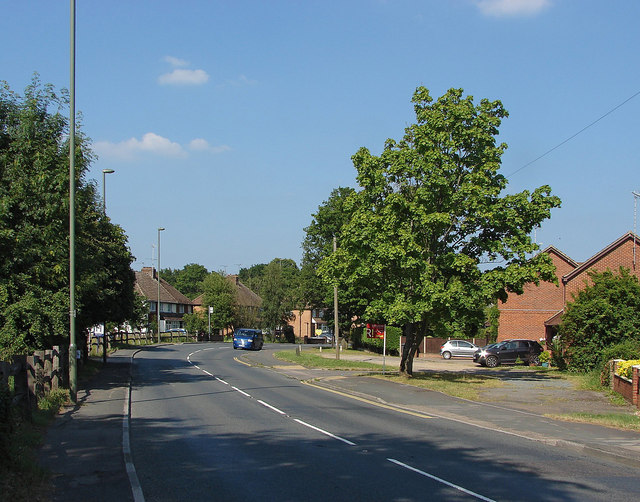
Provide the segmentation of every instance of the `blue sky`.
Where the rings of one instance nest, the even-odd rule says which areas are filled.
[[[102,169],[115,169],[107,178],[107,212],[126,231],[137,268],[150,265],[158,227],[162,226],[161,267],[180,268],[189,262],[229,273],[279,257],[300,260],[304,228],[334,187],[355,185],[355,172],[350,158],[362,145],[379,154],[386,138],[399,138],[414,119],[410,98],[417,85],[425,85],[436,98],[453,86],[476,98],[500,99],[511,115],[502,123],[500,139],[509,145],[502,164],[512,192],[548,184],[564,203],[536,234],[543,247],[554,245],[580,262],[634,227],[633,190],[639,190],[637,137],[639,131],[640,95],[632,99],[571,140],[525,168],[520,169],[640,91],[640,73],[638,68],[640,3],[636,0],[381,0],[302,1],[128,0],[77,1],[76,108],[83,113],[83,130],[92,140],[98,157],[89,175],[102,185]],[[37,71],[42,81],[69,87],[69,1],[3,0],[0,4],[0,78],[20,93]]]

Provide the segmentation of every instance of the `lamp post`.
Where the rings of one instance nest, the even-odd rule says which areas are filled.
[[[112,169],[102,169],[103,176],[102,185],[103,191],[102,189],[103,201],[103,215],[106,216],[106,174],[110,174],[116,172]],[[106,364],[107,360],[107,336],[106,321],[104,321],[103,338],[103,364]]]
[[[116,172],[112,169],[104,169],[102,170],[103,176],[103,181],[102,185],[103,187],[103,214],[106,215],[106,174],[110,174]]]
[[[76,322],[75,299],[75,38],[76,15],[75,10],[75,0],[70,0],[70,87],[69,154],[69,285],[69,325],[70,331],[69,354],[69,385],[70,399],[73,403],[77,403],[77,393]]]
[[[161,303],[160,298],[160,232],[166,229],[162,227],[158,227],[157,258],[157,307],[156,305],[157,313],[157,318],[158,340],[159,345],[161,340],[160,335],[160,307]]]

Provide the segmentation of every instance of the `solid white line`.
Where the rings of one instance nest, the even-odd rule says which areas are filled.
[[[247,397],[252,397],[249,394],[234,386],[232,386],[232,390],[233,389]]]
[[[282,415],[286,415],[286,413],[271,405],[261,400],[257,400],[257,402],[270,409]]]
[[[351,446],[356,446],[356,444],[350,441],[335,435],[329,432],[307,423],[303,421],[298,419],[293,420],[302,425],[317,431],[328,436],[343,442]]]
[[[131,383],[131,379],[125,393],[123,409],[123,427],[122,446],[125,465],[134,499],[134,502],[145,502],[145,500],[137,473],[132,459],[130,443],[130,430],[129,426]],[[130,364],[133,365],[133,356],[132,354]]]
[[[387,458],[387,460],[395,464],[417,473],[436,481],[463,492],[474,497],[487,502],[496,502],[492,499],[488,498],[447,481],[434,475],[428,473],[391,458]]]

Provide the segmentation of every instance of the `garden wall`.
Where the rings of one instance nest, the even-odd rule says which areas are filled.
[[[611,368],[611,389],[616,392],[622,395],[624,399],[635,406],[640,409],[639,389],[640,373],[640,365],[633,366],[632,379],[630,380],[616,374],[617,365],[622,360],[614,360],[610,366]]]

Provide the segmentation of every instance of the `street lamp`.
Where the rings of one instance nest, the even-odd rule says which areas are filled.
[[[103,202],[103,215],[106,216],[106,174],[110,174],[116,172],[112,169],[102,169],[103,177],[102,184],[103,192],[102,190]],[[106,364],[107,358],[107,336],[106,321],[104,322],[103,339],[103,364]]]
[[[112,169],[104,169],[102,170],[103,176],[103,184],[102,182],[103,190],[103,214],[106,215],[106,185],[105,180],[106,174],[110,174],[116,172]]]
[[[158,342],[160,344],[161,339],[160,338],[160,307],[161,303],[160,298],[160,232],[166,229],[162,227],[158,227],[158,243],[157,264],[157,315]]]

